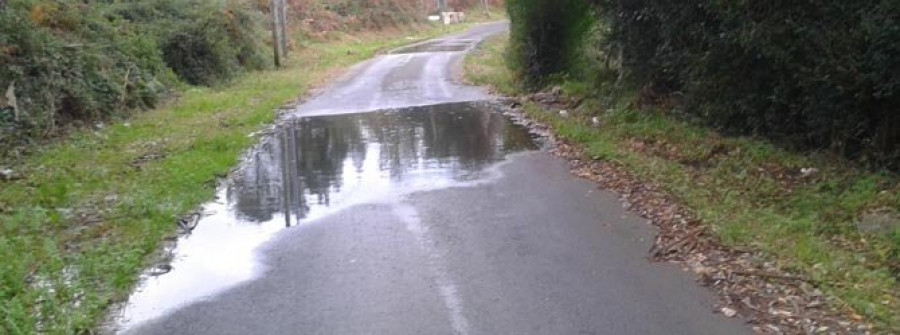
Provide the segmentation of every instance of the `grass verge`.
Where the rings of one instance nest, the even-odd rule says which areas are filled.
[[[150,255],[156,251],[162,239],[174,232],[176,217],[213,198],[217,179],[237,163],[241,152],[256,141],[248,135],[273,122],[277,107],[335,76],[339,71],[384,49],[401,46],[411,41],[465,29],[467,24],[446,28],[434,26],[337,37],[331,42],[308,42],[288,59],[286,66],[278,70],[249,73],[220,88],[187,88],[167,107],[142,113],[97,129],[77,131],[66,139],[39,147],[13,167],[16,180],[0,181],[0,220],[3,232],[0,244],[0,334],[78,334],[92,331],[111,303],[126,298]]]
[[[559,83],[572,101],[583,101],[568,119],[546,111],[539,106],[527,102],[524,109],[529,116],[552,126],[558,136],[582,145],[589,158],[609,160],[624,167],[639,177],[661,186],[694,211],[725,245],[760,250],[781,269],[799,274],[816,282],[825,293],[837,298],[839,306],[851,309],[883,331],[889,333],[900,332],[900,293],[897,282],[900,271],[900,231],[895,230],[877,234],[860,233],[857,224],[866,213],[877,211],[894,213],[894,221],[900,204],[900,178],[889,173],[865,171],[827,153],[795,153],[780,148],[766,141],[753,138],[723,136],[705,126],[686,120],[669,110],[639,110],[623,104],[604,103],[592,93],[600,89],[583,83],[563,81]],[[520,81],[506,64],[504,56],[508,38],[499,36],[487,42],[466,61],[464,67],[468,81],[475,84],[492,86],[500,93],[511,96],[524,94]],[[596,117],[600,124],[594,127],[592,117]]]

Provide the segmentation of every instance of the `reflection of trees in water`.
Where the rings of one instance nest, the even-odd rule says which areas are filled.
[[[264,222],[272,219],[273,213],[280,212],[281,198],[281,188],[280,147],[271,139],[267,139],[259,144],[259,149],[250,153],[243,165],[243,169],[232,178],[232,184],[228,187],[226,195],[228,202],[234,206],[236,212],[242,220],[254,222]]]
[[[505,139],[503,135],[507,122],[503,116],[466,105],[455,104],[433,106],[406,112],[379,114],[364,118],[363,123],[371,133],[372,140],[381,144],[380,168],[389,172],[393,178],[401,178],[409,170],[428,168],[449,169],[455,176],[461,172],[478,170],[489,164],[502,158]]]
[[[285,165],[293,175],[288,187],[292,200],[291,209],[295,211],[298,218],[304,218],[309,211],[310,204],[330,206],[330,196],[332,192],[340,192],[343,180],[343,168],[348,156],[353,157],[357,169],[361,169],[366,153],[366,144],[362,137],[361,130],[355,118],[343,117],[341,118],[317,118],[305,119],[296,123],[287,132],[289,154],[293,154],[293,161]]]
[[[452,177],[458,177],[477,171],[494,162],[501,160],[506,152],[530,149],[533,145],[526,131],[518,127],[510,127],[504,116],[474,105],[464,104],[453,104],[386,112],[308,118],[288,124],[273,138],[267,139],[247,161],[244,170],[234,177],[234,186],[228,190],[228,199],[241,217],[255,222],[270,221],[275,213],[284,211],[285,204],[290,203],[291,214],[299,219],[305,218],[312,206],[330,205],[332,195],[341,192],[345,162],[361,173],[366,156],[378,146],[378,170],[387,172],[395,180],[403,179],[410,171],[430,169],[447,170]]]

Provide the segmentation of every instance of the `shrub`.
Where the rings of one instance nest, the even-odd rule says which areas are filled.
[[[210,86],[229,79],[242,69],[261,69],[268,64],[267,58],[260,52],[263,48],[259,41],[266,39],[261,35],[263,18],[241,8],[238,3],[232,3],[226,6],[213,10],[199,6],[190,13],[188,18],[179,23],[177,29],[167,32],[162,45],[162,50],[166,64],[177,74],[190,84]]]
[[[590,7],[586,2],[574,0],[507,0],[506,4],[511,20],[511,35],[514,64],[520,68],[533,84],[539,84],[546,76],[566,71],[574,66],[581,48],[584,34],[592,28],[596,20]]]
[[[75,120],[89,120],[107,117],[119,110],[152,106],[163,87],[158,78],[164,71],[153,40],[136,34],[122,33],[99,11],[91,7],[63,1],[48,2],[14,1],[0,15],[0,64],[0,84],[5,90],[12,86],[17,102],[17,109],[5,108],[2,120],[3,131],[0,135],[0,144],[7,148],[26,141]]]
[[[638,1],[613,1],[600,2],[599,11],[613,28],[608,40],[625,51],[625,64],[635,69],[639,81],[682,91],[689,104],[688,110],[701,116],[714,125],[736,133],[768,135],[796,147],[817,149],[832,148],[852,158],[898,169],[900,149],[900,123],[895,106],[898,102],[897,85],[900,81],[900,73],[890,70],[900,68],[900,60],[896,56],[900,50],[900,24],[893,19],[900,8],[896,2],[851,2],[831,0],[819,3],[797,2],[772,3],[748,1],[725,2],[702,0],[671,2],[658,0]]]
[[[263,16],[245,4],[238,2],[183,0],[101,2],[30,0],[13,0],[0,13],[0,87],[4,94],[11,86],[18,108],[12,108],[8,102],[0,104],[0,156],[37,138],[51,136],[69,124],[96,121],[120,115],[130,110],[153,107],[170,86],[180,79],[192,84],[210,85],[226,80],[242,69],[259,69],[269,64],[261,49]]]
[[[593,54],[616,55],[623,74],[645,94],[655,96],[678,92],[686,111],[707,120],[710,124],[732,133],[764,135],[795,148],[836,150],[851,158],[880,167],[900,169],[900,93],[900,23],[897,19],[900,1],[857,1],[783,2],[690,0],[682,1],[646,0],[592,0],[601,29],[592,31],[603,35],[602,42],[582,46],[599,50]],[[533,82],[554,73],[579,74],[589,67],[567,59],[576,48],[567,42],[591,32],[582,28],[586,20],[578,19],[577,11],[592,12],[572,3],[541,0],[508,1],[517,60],[523,67],[523,71]]]

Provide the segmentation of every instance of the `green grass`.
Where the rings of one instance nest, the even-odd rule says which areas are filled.
[[[474,50],[464,63],[463,67],[465,75],[464,80],[471,84],[492,87],[496,92],[504,95],[513,96],[519,94],[523,88],[513,72],[509,70],[506,64],[506,44],[498,42],[508,39],[509,34],[501,34],[492,38],[480,45],[478,49]]]
[[[0,334],[74,334],[91,332],[103,317],[110,303],[124,300],[135,283],[140,271],[165,237],[173,233],[177,215],[189,212],[213,197],[216,180],[237,163],[241,152],[256,141],[250,134],[273,122],[275,109],[314,86],[333,78],[339,71],[384,49],[410,43],[409,35],[419,39],[464,29],[466,24],[447,28],[428,27],[415,30],[398,30],[344,37],[328,42],[306,42],[302,50],[292,54],[283,69],[245,74],[229,84],[214,88],[186,88],[166,107],[138,114],[129,119],[115,122],[100,130],[81,130],[62,140],[32,149],[34,153],[15,163],[14,170],[24,179],[0,183],[0,220],[3,232],[0,243]]]
[[[696,212],[725,245],[756,248],[782,268],[801,274],[820,283],[822,290],[839,300],[838,304],[864,316],[880,330],[891,333],[900,331],[900,292],[897,281],[900,264],[900,232],[877,235],[860,234],[855,223],[861,213],[876,208],[900,208],[900,178],[893,174],[867,171],[826,153],[794,153],[755,138],[723,136],[708,128],[682,119],[664,111],[638,111],[623,104],[606,106],[598,99],[589,99],[569,118],[561,118],[532,104],[526,104],[526,114],[552,125],[559,136],[583,144],[589,157],[614,161],[643,179],[659,184]],[[509,95],[521,94],[520,81],[504,63],[505,37],[498,37],[489,41],[466,61],[467,78],[471,83],[494,86],[499,92]],[[564,92],[613,91],[601,89],[590,90],[582,83],[562,82]],[[813,167],[821,171],[813,177],[806,179],[797,177],[799,169]],[[589,120],[598,115],[602,125],[598,128],[591,126]]]

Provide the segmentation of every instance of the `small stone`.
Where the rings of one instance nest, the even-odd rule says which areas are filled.
[[[22,177],[13,170],[8,168],[0,168],[0,181],[10,181],[20,179]]]
[[[736,316],[737,315],[737,311],[733,309],[726,307],[724,307],[720,309],[721,313],[727,317],[731,318]]]
[[[16,121],[20,121],[19,120],[20,111],[17,102],[17,98],[15,92],[15,80],[7,88],[5,96],[0,97],[0,106],[4,107],[8,107],[12,109]]]
[[[781,310],[770,310],[770,314],[779,317],[792,317],[793,315],[793,313],[787,311]]]
[[[898,229],[900,229],[900,214],[890,209],[882,209],[863,214],[857,225],[859,230],[864,233],[886,234]]]
[[[559,110],[559,115],[564,118],[568,118],[569,116],[569,114],[567,110],[561,110],[560,112]]]
[[[593,127],[598,128],[602,125],[601,124],[599,117],[593,117],[592,119],[592,123]]]
[[[152,277],[158,276],[169,273],[170,272],[174,269],[171,265],[167,264],[160,264],[151,269],[148,273],[149,276],[154,276]]]
[[[819,173],[819,169],[812,167],[808,167],[810,168],[803,168],[800,170],[802,178],[808,178],[814,176]]]
[[[562,93],[562,88],[559,86],[555,86],[551,88],[550,94],[558,98]]]

